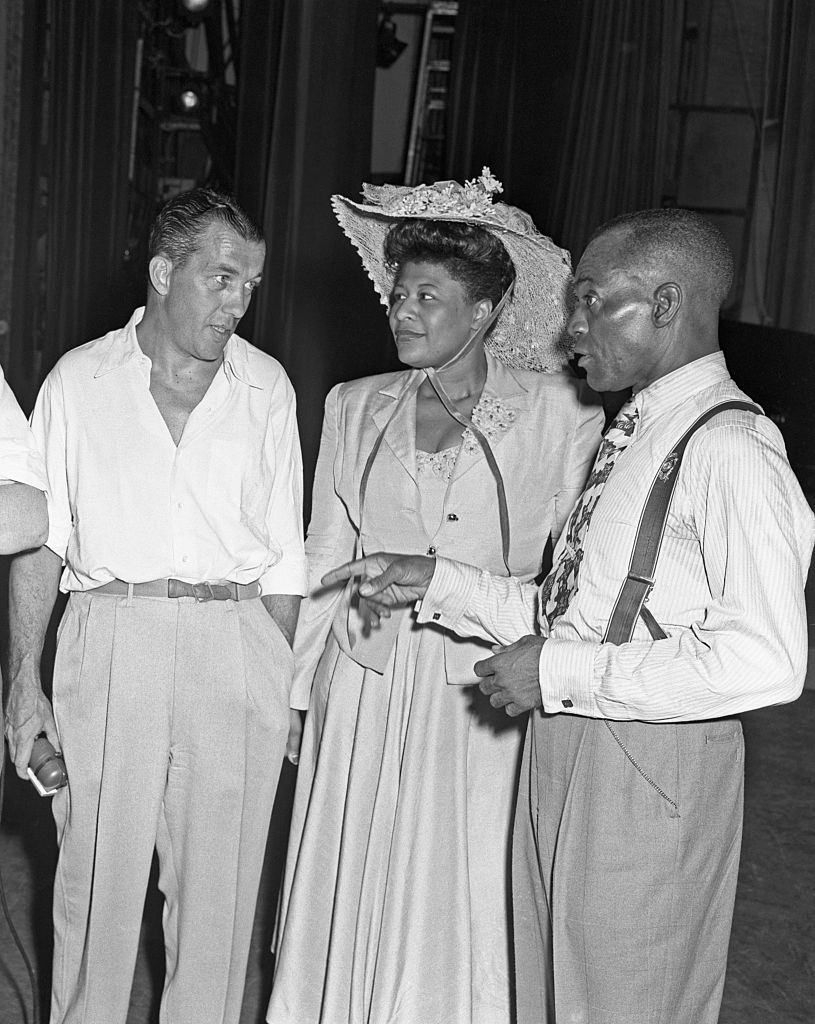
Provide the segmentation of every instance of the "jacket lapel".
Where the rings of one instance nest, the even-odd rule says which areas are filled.
[[[385,430],[382,447],[388,447],[414,482],[417,478],[417,472],[415,446],[416,428],[416,408],[415,395],[408,398],[399,405],[399,400],[410,381],[410,377],[401,376],[378,391],[379,406],[371,413],[378,434]]]

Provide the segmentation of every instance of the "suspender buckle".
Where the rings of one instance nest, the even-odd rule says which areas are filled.
[[[655,580],[651,577],[643,576],[633,572],[629,571],[627,575],[627,579],[640,584],[646,585],[647,588],[645,600],[648,596],[654,587]]]

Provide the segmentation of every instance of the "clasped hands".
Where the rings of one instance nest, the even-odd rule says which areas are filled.
[[[366,616],[369,628],[377,628],[380,618],[389,618],[392,608],[409,605],[425,597],[435,569],[435,558],[429,556],[407,555],[379,552],[372,555],[346,563],[332,570],[322,578],[322,585],[329,586],[359,578],[356,588],[362,612]],[[496,708],[504,707],[508,715],[515,717],[542,704],[539,677],[539,656],[546,637],[527,635],[507,646],[497,644],[492,647],[493,655],[475,663],[473,672],[483,680],[479,685],[482,692],[489,696],[491,705]]]

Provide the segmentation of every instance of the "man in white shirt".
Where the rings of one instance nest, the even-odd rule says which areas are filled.
[[[495,654],[475,666],[492,703],[515,715],[532,709],[522,772],[513,851],[513,906],[519,1024],[575,1020],[595,1024],[714,1024],[719,1012],[738,867],[742,819],[743,744],[739,712],[796,699],[803,685],[807,654],[804,586],[815,534],[811,512],[790,469],[778,429],[756,410],[732,409],[712,417],[690,440],[681,463],[648,603],[655,631],[638,621],[628,642],[603,642],[613,607],[629,570],[638,523],[654,478],[673,472],[672,451],[698,416],[726,400],[747,401],[730,378],[718,345],[718,314],[732,281],[732,258],[719,232],[699,216],[684,210],[653,210],[624,216],[598,229],[574,275],[577,306],[568,324],[577,357],[598,392],[633,387],[633,397],[610,430],[586,488],[557,546],[552,572],[540,589],[446,560],[377,555],[346,565],[324,578],[329,583],[361,575],[360,592],[386,615],[388,605],[419,599],[418,620],[496,641]]]
[[[43,459],[24,416],[0,368],[0,556],[38,546],[44,542],[47,532],[47,518],[46,499],[47,483]]]
[[[161,211],[150,234],[149,298],[124,327],[65,354],[45,380],[32,417],[32,428],[45,453],[49,482],[50,529],[45,547],[16,559],[11,571],[9,742],[18,773],[23,774],[35,735],[43,730],[64,752],[69,784],[53,798],[60,851],[55,883],[52,1024],[125,1024],[145,893],[154,846],[159,856],[167,968],[160,1018],[166,1021],[237,1024],[267,830],[289,726],[288,693],[294,664],[290,644],[306,579],[301,517],[302,475],[293,390],[280,364],[233,333],[261,279],[266,249],[258,228],[230,198],[201,189],[175,197]],[[51,709],[40,688],[38,659],[59,584],[71,597],[60,627]]]

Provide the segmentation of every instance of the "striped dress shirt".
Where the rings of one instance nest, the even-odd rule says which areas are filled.
[[[726,400],[749,400],[730,378],[721,352],[694,361],[661,378],[635,395],[639,417],[635,438],[619,458],[607,482],[585,539],[579,589],[542,647],[539,665],[543,710],[605,719],[675,722],[711,719],[794,699],[800,694],[806,669],[807,639],[804,586],[815,537],[815,519],[791,470],[780,433],[769,418],[738,409],[719,414],[702,427],[688,445],[675,490],[648,606],[668,638],[654,641],[640,620],[629,643],[618,646],[601,642],[615,600],[627,572],[640,514],[658,467],[690,424],[705,410]],[[474,635],[506,645],[530,633],[550,634],[539,604],[539,588],[440,558],[419,612],[419,622],[434,621],[462,635]],[[555,565],[564,540],[562,536],[555,551]]]

